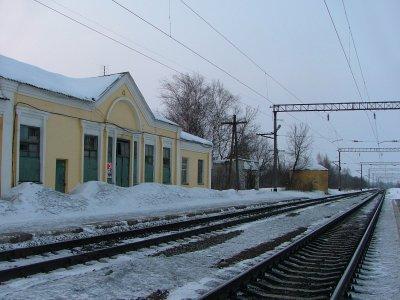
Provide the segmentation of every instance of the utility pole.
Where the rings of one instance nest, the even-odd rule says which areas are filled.
[[[273,185],[274,191],[277,191],[277,166],[279,162],[279,158],[278,154],[279,150],[277,148],[277,131],[281,128],[281,124],[277,126],[276,121],[276,112],[274,112],[274,131],[267,133],[261,133],[256,135],[274,140],[274,151],[273,149],[274,154],[274,158],[273,177]]]
[[[360,184],[360,189],[362,192],[363,186],[363,165],[361,162],[360,167],[361,165],[361,169]]]
[[[277,135],[277,111],[274,110],[273,113],[273,128],[274,148],[274,153],[273,172],[273,189],[276,193],[277,191],[277,187],[278,183],[277,176],[277,166],[278,154]]]
[[[233,155],[232,151],[234,147],[234,149],[235,159],[236,163],[235,167],[236,171],[235,177],[236,181],[236,190],[240,190],[240,179],[239,175],[238,148],[237,126],[237,125],[241,124],[245,124],[248,122],[246,121],[237,121],[237,116],[233,114],[233,121],[229,122],[223,122],[220,124],[224,125],[228,125],[232,126],[232,130],[231,149],[230,157],[229,176],[229,184],[231,184],[232,163],[232,159]]]
[[[337,167],[339,168],[338,172],[339,170],[338,174],[339,178],[338,183],[338,189],[340,192],[342,188],[341,179],[341,153],[338,149],[338,162],[339,166]]]

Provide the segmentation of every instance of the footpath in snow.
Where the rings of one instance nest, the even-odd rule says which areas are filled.
[[[372,241],[368,251],[367,256],[360,274],[358,280],[355,290],[352,294],[353,299],[400,299],[400,226],[396,223],[393,202],[400,199],[400,189],[393,189],[387,190],[385,201],[377,223]]]
[[[78,187],[70,194],[63,194],[33,183],[24,183],[14,188],[5,199],[0,199],[0,233],[15,230],[22,230],[26,227],[38,229],[76,225],[94,221],[122,219],[126,217],[154,216],[187,211],[200,211],[206,209],[238,205],[249,205],[262,202],[271,203],[284,200],[303,198],[315,198],[324,196],[323,192],[307,192],[287,191],[273,192],[269,189],[239,191],[229,190],[222,191],[200,188],[189,188],[151,183],[140,184],[134,187],[124,188],[101,182],[88,182]]]

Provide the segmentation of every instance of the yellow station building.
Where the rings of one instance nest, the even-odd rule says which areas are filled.
[[[79,184],[87,181],[98,180],[122,186],[130,186],[145,182],[153,182],[193,187],[197,186],[211,188],[212,143],[182,131],[178,125],[152,112],[129,72],[89,78],[72,78],[49,72],[34,66],[0,55],[0,181],[0,191],[3,196],[13,187],[22,182],[37,182],[62,192],[69,192]]]

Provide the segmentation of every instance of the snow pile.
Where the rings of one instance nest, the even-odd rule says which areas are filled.
[[[57,215],[61,213],[67,213],[81,211],[85,210],[88,206],[88,201],[83,198],[76,198],[72,199],[70,195],[61,193],[34,183],[22,183],[10,191],[5,200],[0,201],[0,214],[3,220],[18,214],[18,218],[28,218],[37,215],[46,216],[53,215]]]
[[[5,78],[48,90],[81,99],[88,100],[98,100],[100,97],[113,83],[124,75],[123,73],[98,77],[82,78],[73,78],[64,76],[56,73],[50,72],[32,65],[15,60],[5,56],[0,55],[0,76]]]
[[[120,187],[102,182],[92,181],[79,186],[70,194],[64,194],[33,183],[24,183],[12,189],[5,199],[0,200],[0,228],[4,229],[9,225],[21,225],[36,221],[50,225],[50,221],[60,223],[76,224],[93,220],[139,216],[158,215],[203,209],[241,204],[250,204],[263,201],[271,202],[303,197],[323,197],[323,192],[314,192],[308,193],[292,191],[281,191],[277,193],[272,192],[268,189],[239,191],[230,190],[220,191],[202,188],[190,188],[152,183],[146,183],[126,188]]]

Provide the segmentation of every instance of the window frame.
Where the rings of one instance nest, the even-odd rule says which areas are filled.
[[[182,157],[181,162],[181,184],[184,185],[189,185],[188,174],[189,176],[189,158],[185,157]],[[184,162],[185,160],[185,164]],[[184,167],[185,165],[185,169]],[[185,173],[185,177],[184,175]]]
[[[203,159],[199,159],[198,161],[197,168],[197,184],[200,185],[204,185],[204,161]],[[200,173],[201,170],[201,175]],[[201,169],[200,167],[201,165]]]
[[[22,124],[20,124],[19,131],[20,129],[19,140],[19,152],[18,159],[25,158],[33,158],[38,159],[39,169],[38,180],[25,180],[21,181],[21,176],[19,176],[18,182],[30,182],[41,183],[41,150],[42,152],[41,145],[41,129],[40,127]],[[34,130],[37,134],[32,136],[38,137],[36,141],[30,139],[29,133]],[[26,127],[26,139],[23,139],[22,133],[24,132]],[[34,151],[30,151],[31,145],[35,146],[36,150]],[[26,146],[26,150],[21,150],[22,146]],[[20,172],[21,165],[19,162],[19,170]],[[33,153],[35,155],[30,155]]]
[[[162,149],[162,183],[165,184],[172,184],[172,151],[171,147],[165,146]],[[169,179],[167,182],[165,179],[164,167],[166,166],[165,161],[165,154],[164,150],[169,150],[168,164],[169,172]]]
[[[151,144],[147,143],[144,146],[144,182],[155,182],[155,166],[156,148],[155,144]],[[148,181],[146,174],[147,157],[146,150],[150,147],[153,149],[152,154],[152,181]]]

